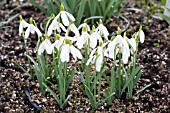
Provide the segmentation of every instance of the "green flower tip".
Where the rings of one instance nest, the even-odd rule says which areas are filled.
[[[99,23],[99,24],[103,24],[103,22],[100,18]]]
[[[64,6],[61,2],[60,9],[60,11],[64,11]]]
[[[132,38],[135,38],[135,34],[136,36],[135,32],[132,36]]]
[[[103,44],[102,41],[100,41],[99,44],[100,48]]]
[[[84,22],[85,23],[87,24],[87,19],[85,19]]]
[[[115,36],[112,36],[111,39],[112,42],[115,38]]]
[[[31,25],[32,23],[33,25],[33,18],[31,17],[29,21]]]
[[[52,19],[55,18],[55,14],[52,13],[51,16]]]
[[[121,35],[121,30],[118,26],[117,35]]]
[[[124,32],[123,36],[125,37],[126,36],[126,32]]]
[[[142,26],[140,26],[139,30],[142,30]]]
[[[70,25],[75,23],[74,22],[74,21],[70,20]]]
[[[44,38],[42,36],[41,39],[42,43],[44,40]]]
[[[66,38],[65,41],[65,43],[70,45],[71,47],[72,43],[69,41],[70,40]]]
[[[56,40],[60,40],[60,35],[59,34],[55,34]]]
[[[23,19],[21,15],[19,17],[21,22]]]
[[[95,26],[93,24],[92,29],[92,31],[95,32],[96,30]]]
[[[87,28],[85,27],[83,27],[82,32],[86,32],[87,30]]]

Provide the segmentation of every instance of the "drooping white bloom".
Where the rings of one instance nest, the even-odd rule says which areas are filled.
[[[88,31],[90,31],[90,28],[88,24],[86,23],[82,23],[84,24],[81,24],[78,28],[79,31],[80,29],[85,27],[87,30]]]
[[[99,42],[103,42],[102,38],[101,37],[98,32],[94,32],[91,34],[90,41],[90,47],[95,48],[97,46],[97,42],[99,39]]]
[[[65,32],[67,31],[66,28],[63,26],[64,25],[58,22],[59,15],[56,16],[50,25],[48,29],[47,34],[49,37],[52,33],[53,30],[57,30],[57,32],[59,32],[59,33],[61,32],[61,29]],[[61,29],[60,28],[61,28]]]
[[[127,36],[123,37],[125,38],[128,43],[129,43],[132,48],[133,52],[137,51],[136,50],[136,45],[137,47],[136,42],[135,38],[130,38],[132,39],[127,38]]]
[[[38,55],[41,55],[44,51],[45,49],[47,53],[48,54],[52,54],[53,47],[50,41],[51,40],[45,39],[40,45],[38,49]]]
[[[25,34],[25,38],[28,38],[31,31],[32,34],[34,34],[35,32],[39,35],[37,36],[42,36],[42,34],[39,29],[32,24],[28,24],[27,27]]]
[[[69,26],[70,21],[68,20],[75,21],[75,19],[73,15],[65,11],[60,11],[58,15],[57,14],[56,19],[57,21],[59,17],[61,17],[62,22],[64,25],[65,26]]]
[[[115,60],[114,58],[115,54],[116,56],[118,52],[119,51],[119,49],[122,54],[122,59],[125,65],[128,61],[128,57],[130,56],[130,52],[129,47],[127,42],[121,35],[117,35],[113,41],[112,41],[108,44],[108,48],[106,50],[105,55],[109,57],[109,58],[113,58],[111,59]]]
[[[96,29],[97,32],[99,32],[99,34],[105,38],[107,41],[108,39],[109,33],[107,29],[103,24],[99,24],[99,25]]]
[[[82,59],[82,56],[79,50],[72,45],[66,44],[64,44],[61,48],[60,58],[62,62],[68,62],[69,60],[69,54],[71,53],[73,55],[74,59],[78,59],[76,58],[81,59]]]
[[[143,30],[140,30],[138,33],[140,40],[141,43],[143,43],[145,38],[145,34],[144,34]]]
[[[99,47],[101,46],[98,47],[93,50],[92,51],[88,60],[86,64],[87,65],[91,64],[89,63],[91,62],[95,63],[95,67],[97,72],[100,72],[102,66],[103,60],[103,47]],[[97,55],[94,53],[97,52]]]
[[[76,44],[76,46],[80,49],[82,49],[84,44],[89,40],[87,39],[91,37],[86,31],[81,33],[83,34],[79,37],[78,38]]]
[[[19,30],[19,35],[21,35],[23,31],[23,28],[25,28],[29,26],[29,25],[25,20],[21,20],[23,21],[20,21]]]
[[[52,45],[52,48],[56,47],[58,51],[59,51],[59,50],[62,45],[65,38],[64,37],[60,37],[60,39],[55,41]]]
[[[80,35],[78,28],[76,27],[74,23],[73,22],[70,26],[70,30],[74,33],[76,37],[79,37]]]

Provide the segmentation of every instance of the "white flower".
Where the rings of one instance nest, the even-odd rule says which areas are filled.
[[[58,15],[56,16],[50,25],[48,29],[47,34],[49,37],[52,33],[53,30],[57,30],[60,33],[61,32],[61,29],[65,32],[67,31],[66,28],[62,24],[58,22],[58,19],[59,18]],[[60,28],[62,28],[60,29]]]
[[[86,32],[82,32],[82,35],[79,37],[78,38],[76,44],[76,46],[80,49],[82,49],[84,44],[88,41],[88,38],[92,37]]]
[[[63,43],[64,37],[60,37],[60,39],[55,41],[52,45],[52,49],[54,47],[56,47],[59,52],[59,50],[60,48]]]
[[[128,43],[129,43],[132,48],[133,52],[137,51],[136,50],[136,45],[137,47],[136,42],[135,38],[130,38],[132,39],[127,38],[127,36],[123,37],[125,38]]]
[[[72,45],[71,46],[68,44],[64,44],[61,48],[60,58],[62,62],[68,62],[69,60],[69,54],[71,53],[73,55],[74,59],[78,59],[76,58],[82,59],[82,56],[79,50]]]
[[[79,30],[84,27],[87,28],[87,31],[90,31],[90,28],[88,24],[86,23],[81,24],[78,28],[78,30]]]
[[[116,60],[114,58],[115,54],[116,56],[120,48],[120,52],[122,53],[122,59],[125,65],[128,61],[128,57],[130,56],[130,52],[129,47],[127,42],[121,35],[117,35],[113,41],[112,41],[108,44],[108,48],[106,50],[105,54],[107,56],[110,58],[113,58],[111,59]],[[107,53],[108,51],[108,54],[106,54]]]
[[[140,40],[141,43],[143,43],[145,38],[145,34],[144,34],[143,30],[140,30],[138,33]]]
[[[62,21],[62,22],[65,26],[69,26],[69,22],[71,22],[68,20],[75,21],[75,19],[73,15],[65,11],[60,11],[60,12],[56,17],[56,19],[57,21],[60,16]]]
[[[37,36],[42,36],[42,34],[39,29],[32,24],[28,24],[27,27],[25,34],[25,38],[28,38],[31,31],[32,34],[34,34],[35,32],[39,35]]]
[[[92,51],[90,55],[90,57],[87,62],[86,65],[89,65],[90,61],[91,62],[95,63],[95,67],[97,72],[100,72],[102,66],[103,60],[103,47],[98,46],[100,47],[96,48],[93,50]],[[97,56],[95,53],[97,49]],[[95,54],[95,55],[94,56],[94,54]],[[97,58],[97,59],[96,60],[96,58]]]
[[[23,27],[24,28],[28,27],[29,24],[24,20],[23,19],[20,23],[19,28],[19,35],[21,35],[23,31]]]
[[[98,32],[94,32],[91,34],[90,41],[90,47],[95,48],[97,46],[97,42],[99,39],[99,42],[103,42],[102,38],[101,37]]]
[[[45,49],[47,53],[48,54],[52,54],[53,47],[52,46],[50,40],[46,39],[40,44],[40,45],[38,49],[38,55],[41,55],[44,51]]]
[[[72,23],[70,26],[70,30],[74,33],[76,37],[80,36],[79,30],[78,29],[75,25],[75,24]]]
[[[97,33],[98,31],[100,35],[103,36],[104,36],[105,39],[108,40],[109,33],[107,29],[103,24],[99,24],[99,25],[96,29]]]

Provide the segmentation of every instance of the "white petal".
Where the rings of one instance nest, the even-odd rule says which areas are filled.
[[[65,12],[66,11],[61,11],[61,15],[62,23],[66,26],[70,25],[69,24],[69,21],[67,16]]]
[[[100,72],[103,60],[103,55],[101,54],[97,57],[96,64],[96,71]]]
[[[140,30],[139,36],[140,38],[140,42],[143,43],[145,38],[145,34],[144,34],[143,30]]]
[[[136,51],[136,40],[133,38],[129,39],[128,41],[132,47],[134,52]]]
[[[44,51],[45,50],[44,43],[41,43],[38,49],[38,55],[41,55]]]
[[[43,41],[45,49],[47,53],[48,54],[52,54],[52,50],[53,50],[51,43],[48,39],[45,39],[44,43]]]
[[[20,21],[19,30],[19,35],[21,35],[23,31],[23,26],[21,22]]]
[[[70,50],[69,49],[69,45],[67,44],[65,45],[63,45],[61,51],[60,56],[61,62],[66,62],[64,61],[68,62],[69,60],[69,54]]]
[[[77,56],[79,59],[82,59],[82,56],[79,50],[73,46],[70,46],[71,53],[73,56],[75,60]]]
[[[75,33],[76,36],[79,36],[80,35],[79,32],[78,28],[73,24],[70,25],[70,30],[74,33]]]
[[[42,34],[38,28],[34,26],[34,29],[38,35],[38,36],[42,36]]]
[[[76,46],[80,49],[82,49],[85,42],[84,38],[81,34],[80,38],[79,36],[76,43]]]
[[[48,29],[47,34],[49,36],[51,36],[53,29],[53,25],[51,24]]]
[[[29,26],[26,30],[25,35],[26,40],[29,36],[30,32],[30,28]]]
[[[75,21],[75,19],[73,15],[65,11],[65,12],[69,18],[70,20]]]
[[[78,28],[78,30],[82,28],[83,27],[85,23],[81,24]]]
[[[60,18],[60,12],[54,19],[53,21],[58,21],[59,16]]]
[[[93,54],[96,52],[96,48],[92,50],[90,56],[90,57],[87,62],[86,65],[89,65],[90,61],[91,62],[95,55]]]
[[[64,32],[67,32],[66,28],[60,23],[59,24],[59,25]]]
[[[95,48],[97,44],[97,32],[96,34],[95,32],[91,34],[90,43],[90,47]]]
[[[56,47],[59,51],[59,49],[61,46],[63,42],[62,40],[56,40],[52,45],[52,47]]]

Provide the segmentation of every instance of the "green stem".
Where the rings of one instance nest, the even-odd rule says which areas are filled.
[[[121,75],[122,77],[121,72],[121,54],[119,52],[119,63],[118,76],[118,98],[122,97],[121,96],[121,77],[122,79]]]

